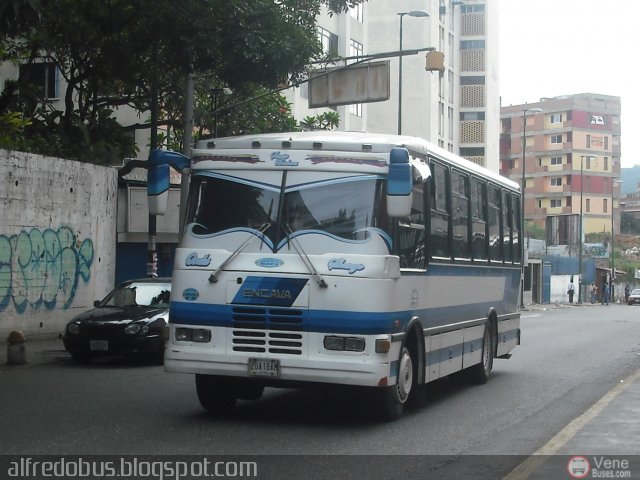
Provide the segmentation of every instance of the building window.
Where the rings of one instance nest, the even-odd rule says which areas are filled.
[[[349,56],[354,57],[361,58],[364,54],[364,46],[359,42],[355,40],[351,39],[350,42],[350,52]],[[362,104],[358,103],[359,104],[352,104],[348,107],[351,114],[358,117],[362,117],[363,113],[362,114],[363,109]]]
[[[609,147],[609,138],[608,136],[604,136],[604,148],[606,151]]]
[[[551,138],[551,144],[562,144],[562,135],[552,135]]]
[[[485,5],[483,4],[477,4],[475,5],[461,5],[461,13],[481,13],[485,11]]]
[[[359,4],[349,8],[349,12],[350,16],[354,18],[357,21],[363,23],[363,4]]]
[[[585,204],[585,210],[586,212],[590,212],[590,199],[586,199]]]
[[[608,211],[608,199],[604,198],[606,199],[603,199],[603,213],[607,213]]]
[[[323,48],[323,52],[328,55],[338,55],[338,36],[321,27],[318,27],[318,36]]]
[[[591,135],[586,135],[586,146],[587,148],[591,148]]]
[[[485,76],[461,76],[460,79],[460,84],[461,86],[468,85],[485,85]]]
[[[485,47],[485,40],[465,40],[459,42],[460,44],[460,50],[477,49],[484,49]]]
[[[467,158],[471,157],[475,157],[484,156],[484,147],[469,147],[465,148],[460,148],[460,156]]]
[[[562,200],[560,199],[551,199],[550,203],[550,207],[553,208],[560,208],[562,205]]]
[[[20,83],[26,85],[29,90],[39,98],[44,99],[52,99],[59,98],[59,72],[54,63],[33,63],[29,64],[20,65],[19,70],[19,75]]]
[[[607,171],[608,171],[608,157],[604,157],[604,170]]]
[[[563,161],[562,157],[551,157],[550,161],[551,163],[551,165],[562,165]]]
[[[562,123],[562,114],[551,114],[550,117],[550,122],[553,124]]]
[[[485,119],[485,112],[460,112],[460,120],[463,121],[484,121]]]
[[[558,177],[556,178],[551,178],[551,186],[562,186],[562,177]]]

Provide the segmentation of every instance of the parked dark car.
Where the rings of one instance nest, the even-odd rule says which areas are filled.
[[[159,363],[163,360],[165,343],[163,332],[168,320],[168,316],[171,286],[171,278],[144,278],[124,282],[108,294],[103,300],[94,302],[94,308],[73,318],[66,326],[63,336],[63,341],[66,351],[70,353],[73,359],[79,362],[84,362],[94,357],[112,355],[142,355]]]
[[[640,289],[633,289],[630,294],[627,301],[628,305],[631,305],[640,304]]]

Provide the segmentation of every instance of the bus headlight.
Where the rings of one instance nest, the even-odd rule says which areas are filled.
[[[175,331],[175,340],[178,341],[192,341],[193,336],[192,333],[192,329],[186,328],[176,328]]]
[[[176,341],[192,342],[203,343],[207,343],[211,341],[212,335],[210,330],[206,329],[194,329],[181,327],[175,329],[175,333],[174,335]]]
[[[325,336],[324,341],[324,348],[327,350],[344,351],[344,337],[330,336]]]
[[[360,337],[351,337],[329,336],[325,336],[323,343],[325,350],[342,351],[363,352],[365,349],[365,339]]]
[[[365,342],[364,338],[354,337],[346,337],[345,340],[345,350],[350,351],[356,352],[360,352],[364,351],[365,347]]]

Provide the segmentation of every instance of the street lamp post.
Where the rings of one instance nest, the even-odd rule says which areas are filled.
[[[524,252],[524,235],[525,225],[524,220],[525,210],[524,206],[525,202],[525,188],[526,184],[525,175],[525,164],[526,142],[526,113],[541,113],[543,109],[537,108],[533,108],[529,109],[525,108],[522,113],[523,121],[522,157],[521,174],[522,174],[521,185],[521,229],[520,233],[521,253],[521,258],[522,266],[521,273],[520,308],[524,308],[524,261],[525,257]]]
[[[398,122],[397,131],[398,135],[402,134],[402,83],[403,43],[403,17],[406,15],[413,17],[428,17],[429,13],[423,10],[413,10],[408,12],[399,12],[398,14],[400,18],[399,33],[399,61],[398,100]]]
[[[614,190],[615,186],[620,184],[621,180],[618,178],[612,177],[611,208],[611,255],[610,259],[611,269],[611,286],[610,284],[611,301],[613,304],[614,300],[614,289],[615,271],[614,248],[615,241],[614,218]]]
[[[582,253],[583,247],[582,249],[583,240],[582,242],[583,232],[583,170],[584,158],[592,159],[597,158],[595,155],[581,155],[580,170],[580,209],[579,236],[579,279],[578,302],[579,304],[582,303]]]

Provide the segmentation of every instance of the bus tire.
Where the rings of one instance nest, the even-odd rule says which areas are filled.
[[[398,377],[395,385],[378,389],[378,398],[376,398],[377,409],[377,413],[380,418],[385,421],[392,421],[398,419],[403,413],[404,407],[410,396],[416,380],[414,373],[414,360],[408,348],[404,346],[399,361]]]
[[[216,415],[220,415],[228,413],[232,410],[236,403],[237,399],[237,394],[236,390],[228,378],[211,375],[197,374],[195,376],[197,394],[201,405],[207,412]]]
[[[492,371],[494,351],[495,349],[495,335],[494,335],[491,321],[487,321],[484,328],[482,355],[480,363],[474,365],[466,370],[467,378],[469,382],[478,385],[485,384],[488,380]]]
[[[263,393],[264,389],[264,385],[255,382],[247,381],[240,381],[237,387],[237,397],[242,400],[256,400],[260,399]]]

